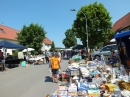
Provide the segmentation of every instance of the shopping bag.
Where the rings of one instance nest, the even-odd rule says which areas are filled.
[[[21,67],[26,67],[26,61],[22,61],[21,65],[23,66]]]

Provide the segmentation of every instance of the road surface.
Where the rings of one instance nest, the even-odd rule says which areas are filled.
[[[53,93],[57,88],[58,84],[56,83],[52,83],[51,79],[51,75],[48,71],[48,65],[44,65],[46,64],[42,65],[29,65],[29,67],[21,67],[13,68],[8,70],[7,73],[0,72],[0,97],[45,97],[47,93],[48,94]],[[62,70],[60,71],[66,70],[68,65],[68,60],[62,60],[61,65]]]

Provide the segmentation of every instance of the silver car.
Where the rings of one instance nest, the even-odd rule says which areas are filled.
[[[111,45],[107,45],[102,48],[99,50],[92,53],[92,57],[95,59],[97,59],[101,57],[101,55],[105,55],[103,56],[108,57],[110,56],[110,51],[113,49],[117,55],[118,53],[118,49],[116,44],[109,44]]]

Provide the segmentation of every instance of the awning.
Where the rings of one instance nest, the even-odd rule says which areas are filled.
[[[126,31],[124,31],[116,33],[114,36],[114,38],[119,38],[130,35],[130,30]]]
[[[1,41],[0,42],[0,48],[15,49],[26,49],[26,47],[18,44],[16,43],[15,43],[5,40]]]

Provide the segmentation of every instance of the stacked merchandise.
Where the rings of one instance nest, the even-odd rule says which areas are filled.
[[[88,94],[89,86],[88,88],[88,83],[86,82],[78,82],[78,96],[87,96]]]
[[[64,82],[69,82],[70,76],[69,72],[67,71],[63,71],[61,74],[61,81]]]
[[[67,71],[61,73],[63,81],[65,80],[63,79],[68,79],[67,82],[69,81],[69,85],[67,86],[59,86],[56,92],[55,92],[57,96],[55,97],[66,97],[79,96],[94,97],[98,97],[102,96],[107,97],[112,96],[121,97],[122,94],[125,97],[130,97],[130,91],[129,93],[130,87],[129,89],[130,85],[129,79],[130,81],[130,76],[129,76],[125,73],[122,72],[124,71],[119,71],[118,68],[113,68],[106,65],[105,65],[103,61],[96,60],[92,61],[89,61],[84,65],[79,62],[79,63],[76,62],[69,65]],[[120,70],[123,70],[123,66],[122,69]]]
[[[89,84],[89,88],[88,92],[89,96],[98,96],[99,97],[100,95],[100,91],[98,87],[99,86],[95,84],[97,83],[91,83]]]
[[[77,63],[72,63],[72,64],[68,66],[68,70],[70,73],[70,75],[71,77],[76,76],[80,76],[79,68],[79,64]]]
[[[68,96],[77,96],[77,86],[74,84],[70,84],[68,87]]]
[[[80,96],[88,96],[88,92],[87,91],[89,87],[88,86],[86,83],[80,83],[80,86],[78,82],[78,84],[74,83],[72,83],[67,87],[68,86],[59,85],[57,90],[55,92],[55,97],[67,97]]]
[[[76,62],[80,62],[81,58],[81,56],[77,55],[76,55],[72,57],[72,61],[73,60]]]
[[[58,97],[65,96],[67,96],[67,92],[68,94],[67,90],[67,86],[65,86],[59,85],[58,88],[55,93],[56,93]]]

